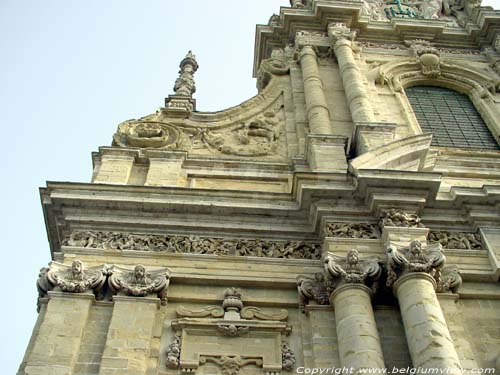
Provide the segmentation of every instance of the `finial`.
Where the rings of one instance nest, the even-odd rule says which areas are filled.
[[[174,89],[175,94],[168,97],[165,101],[165,111],[170,115],[185,117],[189,116],[189,113],[195,110],[195,101],[192,97],[196,90],[195,82],[193,77],[199,66],[194,55],[190,49],[185,57],[181,62],[179,66],[180,67],[179,76],[175,82]]]

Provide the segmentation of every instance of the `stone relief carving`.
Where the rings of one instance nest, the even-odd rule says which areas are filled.
[[[456,232],[442,231],[431,231],[428,238],[430,243],[440,243],[444,249],[460,249],[479,250],[484,248],[482,242],[481,237],[479,233]]]
[[[62,241],[62,246],[70,246],[96,249],[149,251],[175,253],[211,254],[216,255],[250,256],[297,259],[321,259],[321,248],[319,244],[301,241],[274,241],[254,239],[234,239],[214,238],[190,236],[160,235],[146,235],[112,232],[75,231]]]
[[[441,70],[440,66],[441,58],[440,53],[429,41],[416,39],[418,40],[406,41],[404,42],[409,46],[410,50],[416,58],[421,67],[421,71],[424,76],[431,78],[435,78],[441,75]]]
[[[325,235],[329,237],[346,238],[371,239],[376,239],[380,238],[380,232],[377,224],[359,223],[327,223],[325,229]]]
[[[442,248],[440,244],[434,244],[429,246],[424,250],[420,241],[414,239],[407,248],[399,250],[396,246],[390,245],[388,249],[388,271],[387,286],[392,286],[400,275],[411,272],[423,272],[428,273],[435,278],[438,285],[440,280],[441,270],[445,261],[445,257]]]
[[[208,154],[222,154],[245,157],[257,157],[270,155],[283,154],[285,150],[282,135],[284,128],[284,107],[282,94],[272,104],[255,115],[242,121],[218,125],[207,126],[203,124],[196,125],[178,122],[174,124],[168,121],[168,117],[158,114],[138,120],[132,119],[121,123],[113,137],[113,146],[128,147],[153,148],[164,150],[195,151],[203,151]],[[271,59],[263,62],[262,69],[263,75],[278,74],[286,74],[289,64],[279,59]]]
[[[315,278],[313,279],[303,276],[297,276],[297,285],[299,297],[299,307],[303,313],[305,311],[305,307],[311,300],[320,305],[329,305],[329,297],[335,286],[330,280],[326,278],[324,274],[319,272],[315,274]]]
[[[243,356],[224,356],[200,356],[200,364],[203,364],[207,362],[211,362],[217,364],[221,369],[222,375],[237,375],[242,367],[252,364],[256,365],[258,367],[262,367],[263,363],[262,359]]]
[[[199,310],[192,310],[179,306],[176,311],[179,318],[171,322],[174,331],[181,332],[183,353],[180,352],[180,343],[175,342],[175,348],[173,358],[173,368],[181,367],[183,372],[195,372],[198,367],[208,362],[214,363],[221,367],[221,372],[229,374],[236,374],[241,367],[252,364],[262,367],[265,373],[276,373],[282,369],[290,371],[293,367],[295,362],[294,354],[281,338],[283,334],[287,335],[291,329],[286,322],[288,315],[287,310],[282,310],[278,313],[271,314],[264,312],[258,307],[250,306],[244,307],[241,290],[235,288],[228,288],[224,291],[221,306],[209,306]],[[207,335],[224,336],[229,340],[221,340],[217,347],[207,346],[205,339]],[[167,349],[167,358],[171,351],[172,345]],[[179,358],[177,363],[177,353],[180,353]]]
[[[225,324],[219,323],[217,326],[218,331],[223,335],[232,337],[239,336],[245,333],[248,333],[250,328],[247,326],[238,326],[234,324]]]
[[[325,260],[325,269],[339,286],[345,283],[352,284],[365,284],[371,288],[373,292],[376,292],[378,284],[377,283],[382,271],[377,258],[369,258],[361,260],[357,250],[354,249],[349,251],[346,257],[340,257],[333,255],[329,255]]]
[[[173,342],[170,344],[168,349],[166,353],[167,361],[166,359],[167,367],[173,369],[174,369],[178,368],[180,363],[181,347],[181,337],[177,335],[174,338]]]
[[[98,299],[102,299],[102,289],[106,280],[107,268],[103,266],[91,267],[87,269],[80,260],[74,260],[71,265],[67,265],[56,262],[51,262],[48,268],[45,267],[40,270],[37,286],[40,298],[46,297],[48,291],[52,290],[73,293],[93,292]]]
[[[290,5],[294,8],[302,9],[310,6],[312,2],[311,0],[290,0]]]
[[[456,266],[452,265],[453,266],[445,266],[442,271],[439,279],[437,285],[436,291],[439,293],[444,293],[448,292],[457,293],[459,288],[462,283],[462,279],[459,271]]]
[[[283,343],[282,348],[282,369],[286,371],[292,371],[295,365],[296,361],[295,355],[292,350],[288,345],[287,343]]]
[[[386,226],[393,227],[423,228],[425,227],[421,222],[420,217],[416,213],[412,213],[406,212],[400,209],[391,209],[389,210],[382,210],[380,217],[380,227],[382,228]]]
[[[113,266],[112,273],[109,278],[109,286],[116,295],[117,293],[136,297],[144,297],[155,294],[160,298],[162,306],[167,304],[167,289],[170,279],[170,272],[165,268],[156,269],[147,271],[143,265],[138,265],[131,269],[117,266]]]

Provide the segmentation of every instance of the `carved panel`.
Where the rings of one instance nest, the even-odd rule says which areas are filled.
[[[460,249],[479,250],[484,248],[482,242],[480,234],[476,233],[460,232],[438,231],[430,231],[428,239],[430,243],[440,243],[444,249]]]
[[[380,232],[377,224],[359,223],[327,223],[325,229],[325,235],[329,237],[346,238],[371,239],[376,239],[380,238]]]
[[[277,373],[283,370],[292,372],[295,362],[295,357],[288,344],[283,343],[283,335],[287,335],[291,329],[286,322],[288,315],[287,311],[283,310],[278,314],[269,314],[253,306],[243,307],[240,291],[234,288],[229,288],[224,293],[222,307],[210,306],[200,310],[190,310],[180,306],[177,310],[179,319],[172,321],[172,328],[181,337],[180,341],[175,338],[173,343],[168,347],[167,357],[172,359],[166,363],[169,368],[179,368],[184,372],[194,373],[201,366],[208,362],[214,363],[220,367],[223,374],[234,375],[244,366],[252,364],[262,368],[267,373]]]

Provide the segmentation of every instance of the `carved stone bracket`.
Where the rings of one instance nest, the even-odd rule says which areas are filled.
[[[331,223],[327,222],[325,228],[325,234],[327,237],[346,238],[371,239],[376,239],[380,238],[380,232],[379,228],[377,224],[361,223]]]
[[[210,306],[200,310],[191,310],[180,306],[176,311],[179,318],[171,322],[174,332],[180,332],[183,350],[180,354],[178,365],[183,372],[195,373],[197,368],[207,362],[218,364],[224,374],[237,374],[240,368],[249,364],[253,364],[263,368],[265,372],[276,373],[293,368],[295,358],[288,345],[282,344],[282,336],[288,334],[292,328],[286,323],[288,312],[284,310],[277,314],[268,314],[253,306],[244,307],[241,291],[235,288],[229,288],[224,291],[224,297],[221,306]],[[219,337],[217,346],[213,346],[206,339],[206,335]],[[169,346],[167,358],[171,350]]]
[[[387,285],[392,286],[397,279],[401,276],[408,273],[419,272],[428,273],[435,279],[437,284],[439,285],[442,269],[446,259],[440,244],[431,245],[424,249],[422,247],[422,243],[417,240],[413,240],[408,247],[400,250],[394,245],[390,245],[388,249],[388,262],[387,266],[388,272]]]
[[[148,271],[143,265],[137,265],[132,269],[116,266],[113,267],[111,275],[109,279],[109,286],[114,293],[137,297],[143,297],[155,294],[160,298],[162,305],[166,305],[167,301],[167,289],[170,279],[170,273],[168,269],[162,268]]]
[[[325,269],[333,279],[336,287],[346,284],[361,284],[369,286],[373,292],[376,292],[380,276],[382,271],[377,258],[369,258],[361,260],[357,250],[355,249],[349,251],[345,258],[334,255],[328,255],[325,261]]]
[[[311,301],[312,301],[319,305],[328,305],[330,302],[329,297],[334,288],[334,284],[322,273],[316,273],[314,279],[303,276],[297,276],[297,285],[299,297],[299,307],[304,314],[305,312],[305,306]]]

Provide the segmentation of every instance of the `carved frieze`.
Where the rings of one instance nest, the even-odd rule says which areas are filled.
[[[391,209],[389,210],[382,210],[380,217],[380,227],[383,228],[386,226],[391,227],[396,227],[419,228],[425,228],[421,221],[420,217],[415,213],[406,212],[400,209]]]
[[[220,255],[248,256],[297,259],[321,259],[321,246],[316,243],[297,241],[274,241],[254,239],[229,239],[189,236],[147,235],[113,232],[75,231],[62,242],[63,246],[70,246],[97,249],[122,250],[151,251],[156,252],[179,253],[207,254]]]
[[[377,224],[361,223],[327,223],[325,229],[325,235],[328,237],[346,238],[369,239],[376,239],[380,238],[380,233],[379,228]]]
[[[444,249],[460,249],[479,250],[484,248],[482,242],[481,237],[479,233],[458,232],[442,231],[430,231],[428,238],[429,242],[434,243],[440,243]]]
[[[131,269],[117,266],[113,266],[112,273],[109,278],[109,286],[114,293],[123,294],[129,296],[140,297],[144,297],[152,295],[156,295],[160,298],[162,306],[167,304],[167,288],[170,280],[170,273],[167,268],[163,268],[152,270],[147,270],[143,265],[138,265]]]
[[[372,258],[360,259],[358,251],[355,249],[349,251],[346,257],[341,257],[333,255],[327,255],[325,267],[337,286],[344,284],[364,284],[371,288],[374,293],[377,289],[377,283],[382,271],[377,258]]]
[[[297,276],[297,286],[299,297],[299,307],[303,313],[305,311],[305,307],[310,301],[314,301],[316,304],[323,305],[329,305],[329,297],[334,288],[334,284],[322,273],[316,273],[314,279],[303,276]]]
[[[413,240],[408,247],[400,250],[395,245],[390,245],[388,249],[388,263],[387,267],[388,271],[387,285],[392,286],[399,276],[407,273],[416,272],[424,272],[429,274],[435,278],[438,285],[440,277],[441,270],[445,262],[445,257],[441,245],[437,243],[429,246],[423,250],[421,241]]]

